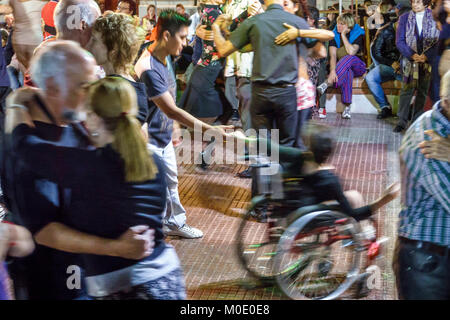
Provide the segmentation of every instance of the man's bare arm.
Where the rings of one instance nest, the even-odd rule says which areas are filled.
[[[238,49],[234,47],[232,43],[228,40],[225,39],[222,35],[219,25],[213,23],[212,28],[214,33],[214,37],[215,45],[221,57],[226,57],[232,53],[238,50]]]
[[[166,92],[160,96],[156,98],[152,99],[158,108],[162,111],[170,118],[179,122],[188,127],[193,128],[200,127],[203,132],[207,130],[214,130],[219,131],[222,135],[226,136],[225,132],[222,127],[218,127],[212,126],[201,121],[190,114],[184,110],[176,106],[175,102],[169,92]]]
[[[37,243],[62,251],[81,254],[91,254],[120,257],[125,258],[138,260],[150,255],[153,249],[153,235],[154,231],[145,226],[137,226],[129,228],[119,239],[111,239],[99,237],[78,231],[58,222],[51,222],[35,234],[35,239]]]

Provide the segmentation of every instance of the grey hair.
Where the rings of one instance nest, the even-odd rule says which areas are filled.
[[[55,9],[54,16],[55,28],[59,34],[64,35],[73,30],[81,28],[81,22],[84,21],[89,27],[93,26],[97,18],[101,13],[100,9],[97,3],[93,0],[87,0],[77,1],[69,0],[67,1],[60,1],[57,5]]]
[[[60,91],[62,96],[65,97],[68,93],[68,83],[67,79],[72,75],[71,68],[74,63],[74,57],[82,55],[88,56],[87,52],[82,49],[79,44],[73,41],[63,40],[58,40],[47,44],[34,55],[30,63],[31,65],[30,70],[32,81],[45,92],[48,90],[47,85],[48,80],[52,79]]]

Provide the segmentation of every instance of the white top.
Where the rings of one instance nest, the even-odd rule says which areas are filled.
[[[416,13],[416,20],[418,31],[419,36],[422,32],[423,19],[424,17],[425,11],[421,12]]]

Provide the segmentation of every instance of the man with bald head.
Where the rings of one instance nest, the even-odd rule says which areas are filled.
[[[29,257],[25,258],[9,270],[19,289],[26,290],[26,295],[16,291],[16,297],[23,299],[53,299],[63,300],[80,298],[84,294],[82,279],[80,272],[78,258],[74,253],[81,253],[116,256],[138,259],[148,255],[152,236],[146,228],[137,228],[133,227],[117,239],[105,239],[79,232],[64,225],[64,210],[70,207],[72,200],[76,198],[76,193],[70,189],[59,186],[41,177],[23,165],[20,158],[10,151],[11,145],[6,139],[7,145],[5,167],[3,168],[2,187],[5,192],[8,208],[13,214],[15,221],[27,227],[32,233],[37,244],[35,252]],[[39,89],[27,88],[16,90],[9,99],[5,126],[7,137],[11,132],[10,122],[13,118],[11,109],[29,106],[33,120],[40,138],[59,145],[82,148],[90,148],[89,138],[83,127],[78,123],[73,123],[85,101],[85,85],[95,80],[95,59],[77,43],[72,41],[56,40],[47,44],[39,49],[31,61],[31,73],[32,79]],[[55,162],[47,165],[59,165]]]

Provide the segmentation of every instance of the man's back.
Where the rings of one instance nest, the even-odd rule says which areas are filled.
[[[70,190],[61,188],[57,185],[41,177],[21,163],[19,159],[8,156],[5,162],[5,170],[11,170],[13,182],[4,191],[10,202],[15,201],[15,208],[19,212],[14,214],[13,220],[25,226],[34,234],[38,232],[50,222],[61,221],[63,207],[68,204],[70,197]],[[25,258],[18,259],[10,269],[13,278],[19,277],[23,287],[27,289],[28,298],[35,300],[60,299],[64,300],[78,298],[83,291],[67,289],[66,280],[71,275],[67,273],[67,268],[71,265],[79,265],[76,255],[52,249],[38,244],[34,253]],[[59,145],[70,146],[87,147],[89,142],[70,126],[66,127],[61,127],[41,122],[35,122],[38,136]],[[50,163],[47,165],[57,165],[57,163]]]
[[[309,29],[308,25],[304,19],[284,11],[280,5],[276,4],[271,4],[264,13],[259,14],[244,21],[236,31],[232,33],[230,40],[235,48],[240,49],[251,42],[254,51],[253,70],[251,80],[254,82],[260,82],[268,84],[294,84],[297,82],[298,64],[298,50],[296,42],[292,42],[284,46],[276,45],[274,41],[277,36],[287,30],[283,25],[284,22],[299,29]]]

